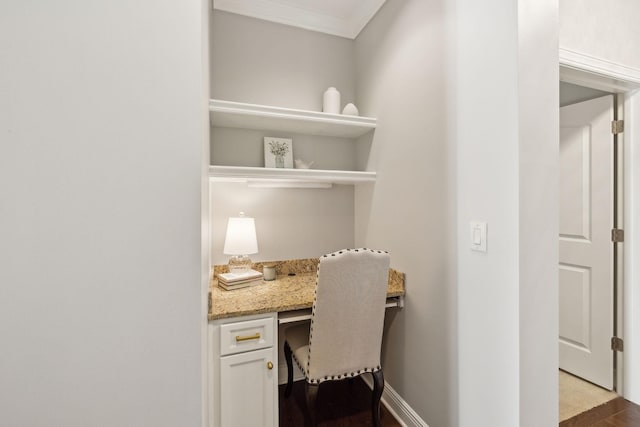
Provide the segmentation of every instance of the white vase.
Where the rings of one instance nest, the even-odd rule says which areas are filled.
[[[340,114],[340,94],[338,90],[334,87],[330,87],[324,92],[323,101],[323,112],[327,113],[336,114]]]
[[[352,103],[348,103],[344,108],[342,112],[343,115],[347,115],[358,116],[359,114],[359,112],[356,106]]]

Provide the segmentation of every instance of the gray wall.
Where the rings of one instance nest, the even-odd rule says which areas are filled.
[[[213,14],[211,38],[211,53],[214,65],[211,72],[211,94],[212,98],[318,111],[322,111],[322,95],[328,87],[333,86],[340,90],[342,105],[354,101],[354,73],[353,42],[347,39],[215,10]]]
[[[246,183],[211,183],[211,229],[213,238],[211,244],[211,259],[213,265],[228,263],[229,256],[222,253],[228,218],[244,211],[247,216],[255,217],[259,254],[249,256],[254,261],[263,261],[302,258],[316,258],[326,253],[353,246],[353,220],[354,216],[353,197],[353,186],[337,185],[330,189],[288,189],[248,188]]]
[[[477,426],[552,425],[557,422],[557,196],[551,189],[557,177],[557,118],[558,112],[557,1],[495,0],[480,3],[472,0],[431,2],[389,0],[356,40],[357,94],[362,112],[380,118],[369,152],[369,142],[361,141],[360,162],[379,173],[375,187],[356,189],[356,244],[388,247],[397,266],[407,274],[406,307],[387,320],[384,361],[388,382],[430,426]],[[488,253],[469,251],[469,223],[472,219],[489,221]]]
[[[335,86],[341,93],[342,105],[354,101],[355,84],[354,41],[342,38],[213,10],[211,38],[212,69],[211,74],[211,96],[219,99],[322,111],[322,94],[330,86]],[[225,264],[229,258],[222,251],[228,217],[241,211],[256,218],[259,253],[250,257],[255,261],[313,257],[354,245],[354,191],[352,186],[335,185],[332,189],[249,189],[246,184],[214,183],[211,188],[211,259],[213,264]],[[313,169],[356,169],[356,142],[352,140],[283,133],[223,128],[213,128],[211,134],[211,164],[222,165],[264,166],[263,136],[286,137],[293,139],[293,157],[314,162]]]
[[[564,82],[560,82],[559,88],[560,100],[560,107],[573,104],[608,95],[609,93],[602,91],[581,86]]]
[[[220,127],[214,127],[211,131],[211,151],[210,156],[211,164],[229,166],[246,166],[261,167],[265,166],[264,149],[264,137],[279,137],[292,139],[293,143],[292,155],[294,160],[299,159],[307,162],[313,161],[312,168],[330,170],[356,170],[357,166],[356,153],[356,145],[353,140],[346,138],[327,137],[310,135],[296,134],[285,132],[250,130]]]
[[[207,155],[206,97],[207,93],[204,6],[200,0],[176,2],[102,2],[5,0],[0,3],[0,220],[0,423],[4,426],[199,426],[202,418],[201,387],[204,376],[202,339],[206,318],[201,256],[202,157]]]
[[[403,1],[388,0],[356,40],[357,93],[359,105],[364,114],[378,117],[378,125],[372,142],[360,141],[360,159],[369,169],[379,171],[376,186],[356,188],[356,245],[385,248],[390,251],[393,266],[406,273],[406,304],[402,310],[390,311],[386,321],[383,362],[387,383],[431,426],[452,426],[457,424],[456,314],[454,257],[455,227],[453,161],[446,126],[450,95],[447,91],[446,25],[445,2]]]

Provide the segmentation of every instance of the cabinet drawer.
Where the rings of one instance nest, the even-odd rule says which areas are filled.
[[[220,356],[265,348],[273,346],[274,324],[274,319],[271,317],[266,318],[237,322],[224,324],[220,326]]]

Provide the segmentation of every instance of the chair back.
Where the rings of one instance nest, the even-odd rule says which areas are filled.
[[[390,260],[388,252],[368,249],[346,249],[320,257],[317,276],[316,291],[312,315],[309,339],[308,378],[321,382],[330,379],[337,379],[354,376],[366,372],[373,372],[380,369],[380,357]]]

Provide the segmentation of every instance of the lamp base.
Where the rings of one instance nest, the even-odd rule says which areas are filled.
[[[251,269],[252,265],[251,259],[246,255],[233,255],[229,260],[228,264],[229,272],[239,274],[247,271]]]

